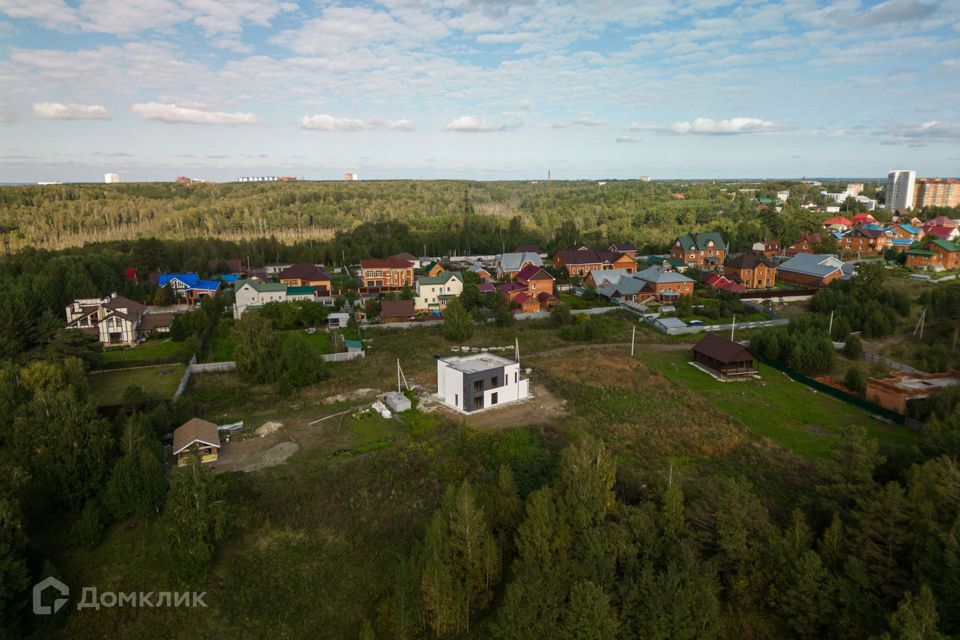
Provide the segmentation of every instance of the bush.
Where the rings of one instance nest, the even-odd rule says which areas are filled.
[[[78,541],[83,545],[89,548],[94,548],[100,543],[105,526],[105,515],[102,507],[99,501],[95,497],[87,500],[81,514],[80,518],[74,526],[74,533]]]
[[[458,298],[452,298],[443,313],[443,319],[442,332],[445,338],[453,342],[461,342],[470,338],[473,334],[474,325],[472,319],[466,311]]]
[[[866,387],[866,377],[860,368],[856,366],[851,366],[847,371],[843,381],[844,385],[862,395],[865,391]]]
[[[845,345],[842,351],[843,355],[851,359],[857,360],[861,358],[863,354],[862,342],[858,336],[851,334],[847,338]]]

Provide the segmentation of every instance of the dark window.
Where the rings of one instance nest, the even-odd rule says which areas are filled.
[[[492,393],[491,398],[491,405],[496,405],[498,402],[498,393]]]
[[[491,377],[491,387],[495,387],[499,386],[499,381],[498,377],[494,376],[495,377]]]
[[[474,382],[474,391],[478,393],[482,393],[484,389],[482,380],[477,380],[475,381]]]

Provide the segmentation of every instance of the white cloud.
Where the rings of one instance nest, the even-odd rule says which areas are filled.
[[[523,125],[519,122],[514,122],[499,124],[493,124],[488,122],[484,119],[473,116],[461,116],[451,121],[445,128],[450,131],[463,132],[487,132],[504,131],[516,129]]]
[[[70,103],[48,102],[33,103],[32,109],[35,116],[47,119],[80,120],[101,120],[110,119],[110,115],[107,109],[101,105],[90,105]]]
[[[953,141],[960,140],[960,124],[953,124],[937,121],[929,121],[916,126],[912,126],[895,128],[892,133],[895,138],[902,141],[920,142],[927,141]]]
[[[155,120],[171,124],[198,124],[221,125],[252,125],[258,122],[257,118],[254,113],[236,112],[217,112],[179,106],[175,104],[152,103],[137,103],[132,105],[131,110],[145,120]]]
[[[640,141],[638,138],[626,136],[621,136],[616,139],[616,143],[639,143]]]
[[[477,42],[483,44],[505,44],[522,43],[537,37],[537,34],[530,32],[517,32],[515,33],[491,33],[481,34],[476,37]]]
[[[594,118],[591,114],[586,114],[572,121],[573,126],[588,127],[601,126],[607,124],[607,120]]]
[[[634,123],[628,128],[632,131],[642,131],[646,130],[683,135],[689,134],[696,135],[729,135],[759,133],[769,133],[783,131],[789,129],[786,125],[751,117],[740,117],[723,120],[717,120],[710,118],[698,118],[692,121],[675,122],[667,126]]]
[[[353,118],[342,118],[324,114],[316,114],[311,116],[304,116],[300,122],[300,127],[304,129],[327,131],[357,131],[369,129],[386,129],[406,131],[411,131],[415,129],[414,123],[408,119],[390,120],[379,118],[371,118],[365,121]]]

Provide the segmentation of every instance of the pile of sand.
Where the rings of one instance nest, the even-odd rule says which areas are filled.
[[[282,423],[270,421],[265,423],[259,428],[255,431],[256,435],[262,438],[267,436],[276,432],[283,427]]]

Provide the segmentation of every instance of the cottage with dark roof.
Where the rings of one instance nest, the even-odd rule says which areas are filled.
[[[682,261],[687,266],[705,269],[717,269],[723,265],[727,249],[726,243],[719,233],[710,232],[691,233],[678,237],[674,242],[671,248],[671,259]]]
[[[690,278],[675,271],[667,270],[659,266],[652,266],[631,277],[644,282],[644,291],[648,292],[662,302],[667,301],[675,301],[681,297],[692,295],[694,290],[694,281]]]
[[[287,286],[296,287],[306,286],[320,288],[321,290],[321,295],[328,295],[332,288],[330,275],[322,268],[312,263],[300,262],[291,265],[283,270],[278,275],[279,282]]]
[[[740,283],[746,289],[756,289],[773,288],[775,284],[777,267],[773,261],[757,254],[740,254],[729,257],[724,265],[724,274],[730,279]]]
[[[778,266],[777,277],[780,281],[805,287],[824,287],[834,280],[844,277],[844,263],[834,255],[826,254],[798,253],[792,258]]]
[[[178,465],[182,466],[188,463],[191,455],[195,452],[199,457],[201,463],[214,462],[218,460],[221,443],[219,438],[217,425],[208,421],[194,417],[174,430],[173,454],[177,459]]]
[[[692,348],[694,362],[718,375],[728,377],[736,377],[752,375],[757,373],[758,358],[750,348],[715,334],[707,334],[696,344]]]
[[[394,301],[386,300],[381,303],[380,321],[384,323],[409,322],[415,319],[415,304],[413,300],[400,300]]]
[[[627,242],[614,242],[608,249],[608,251],[627,255],[635,258],[638,252],[637,248],[633,243]]]

